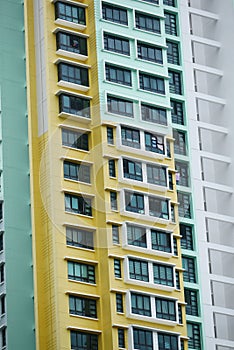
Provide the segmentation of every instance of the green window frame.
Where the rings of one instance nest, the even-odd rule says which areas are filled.
[[[94,248],[94,236],[93,238],[94,233],[90,231],[84,230],[79,228],[69,227],[67,225],[66,230],[66,239],[67,245],[72,246],[93,250]]]
[[[91,284],[95,284],[95,266],[83,263],[79,263],[70,261],[68,261],[68,278],[72,280],[89,283]]]
[[[129,278],[132,279],[147,282],[149,282],[149,275],[148,262],[146,261],[129,258]]]

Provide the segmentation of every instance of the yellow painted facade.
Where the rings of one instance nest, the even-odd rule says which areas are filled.
[[[29,110],[29,134],[30,142],[33,233],[36,329],[37,350],[70,350],[70,330],[83,330],[99,335],[99,350],[119,350],[117,339],[117,328],[128,327],[134,324],[155,329],[178,333],[186,339],[185,306],[182,305],[184,325],[169,325],[166,321],[161,323],[146,321],[139,317],[133,318],[127,317],[126,308],[122,314],[116,312],[115,292],[123,293],[124,306],[129,289],[156,295],[173,297],[183,304],[184,300],[182,275],[180,278],[181,289],[170,291],[131,283],[123,278],[114,278],[114,257],[121,259],[121,267],[124,272],[126,256],[155,260],[175,264],[178,269],[182,270],[180,249],[176,191],[167,190],[166,193],[144,186],[131,185],[132,190],[170,198],[176,205],[176,223],[169,223],[154,219],[150,221],[139,215],[135,218],[122,211],[120,198],[123,190],[130,187],[118,181],[118,166],[116,178],[110,178],[108,172],[108,159],[113,158],[117,160],[124,156],[144,161],[155,162],[155,156],[135,155],[107,144],[106,127],[111,124],[114,128],[114,136],[116,140],[115,125],[107,121],[103,122],[100,115],[99,102],[98,62],[96,53],[94,4],[92,0],[82,0],[81,3],[86,6],[86,28],[82,31],[61,23],[55,23],[54,3],[47,0],[41,1],[40,16],[36,16],[32,0],[27,0],[25,6],[27,61],[27,75]],[[131,222],[172,231],[178,242],[178,256],[166,257],[154,254],[150,251],[140,252],[123,245],[122,238],[119,245],[112,245],[111,228],[112,223],[120,225],[125,222]],[[56,53],[56,38],[55,33],[58,28],[77,32],[88,36],[88,58],[84,61]],[[57,64],[59,59],[73,63],[78,63],[89,67],[90,88],[85,92],[68,86],[59,86],[58,81]],[[58,91],[63,91],[91,97],[91,120],[85,123],[80,119],[59,115]],[[91,185],[63,179],[63,162],[64,158],[86,163],[91,165]],[[97,302],[97,319],[69,315],[69,295],[92,296]],[[66,225],[94,230],[95,250],[71,247],[66,245]],[[95,266],[96,281],[94,285],[68,280],[67,261],[85,262]],[[61,127],[90,132],[89,151],[76,150],[62,146]],[[65,212],[64,201],[64,193],[79,194],[92,199],[92,217]],[[119,207],[117,211],[110,210],[110,189],[117,191]],[[161,158],[156,162],[166,165],[174,172],[173,147],[171,158]],[[130,350],[130,336],[125,332],[125,348]],[[36,25],[40,29],[38,34],[35,29]],[[168,134],[168,138],[173,146],[173,141]],[[175,184],[175,172],[173,176]]]

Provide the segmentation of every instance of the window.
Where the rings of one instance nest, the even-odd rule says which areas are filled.
[[[110,34],[104,33],[104,49],[114,52],[129,56],[130,54],[130,47],[129,40],[125,39],[121,37],[115,36]]]
[[[121,134],[122,144],[126,146],[136,148],[140,148],[140,134],[139,130],[132,129],[125,127],[121,127]]]
[[[115,97],[108,95],[107,98],[107,104],[108,112],[116,114],[121,115],[128,117],[133,117],[134,115],[133,106],[133,102],[120,98]]]
[[[175,154],[185,155],[187,154],[186,145],[186,133],[182,131],[179,131],[174,129],[173,132],[173,138],[175,139],[174,144],[174,150]]]
[[[82,182],[86,183],[90,183],[90,166],[82,164],[79,164],[68,161],[64,161],[64,178]]]
[[[118,347],[121,348],[125,348],[125,333],[124,329],[120,328],[118,328]]]
[[[68,277],[69,279],[79,281],[88,283],[95,284],[95,267],[92,265],[81,263],[80,263],[69,261],[68,264]]]
[[[116,311],[120,313],[123,313],[123,295],[120,293],[116,293]]]
[[[0,233],[0,251],[1,253],[4,249],[3,237],[3,233]]]
[[[169,6],[175,7],[176,5],[175,4],[175,0],[163,0],[163,4]]]
[[[57,46],[57,50],[59,50],[59,49],[75,53],[87,56],[87,40],[86,38],[71,34],[63,32],[59,32],[56,34]]]
[[[132,86],[131,71],[131,70],[120,67],[106,63],[105,68],[106,76],[106,80],[119,84],[123,85]]]
[[[141,73],[140,71],[139,75],[139,79],[140,89],[142,89],[148,91],[165,95],[165,83],[163,78],[159,78],[155,76],[145,73]]]
[[[158,333],[158,345],[159,345],[158,349],[161,350],[178,350],[178,336],[172,335],[165,333]]]
[[[176,237],[173,237],[173,241],[174,253],[175,256],[178,256],[178,250],[177,241]]]
[[[183,320],[182,307],[179,303],[178,306],[178,322],[179,324],[183,324]]]
[[[153,229],[151,231],[151,235],[152,249],[161,251],[171,253],[172,250],[171,245],[171,234],[166,232],[160,231]]]
[[[185,282],[196,283],[196,275],[195,266],[195,262],[194,258],[186,257],[182,257],[182,261],[183,269],[185,270],[183,273],[183,277]]]
[[[171,220],[174,224],[175,222],[175,205],[171,203]]]
[[[102,7],[102,15],[103,19],[113,22],[118,23],[124,25],[128,25],[128,19],[127,10],[124,9],[119,7],[113,6],[109,4],[103,4]]]
[[[62,2],[56,2],[55,5],[56,20],[57,18],[61,19],[78,24],[84,25],[86,24],[85,13],[85,8],[67,4]]]
[[[5,308],[6,310],[5,305],[5,295],[4,295],[2,296],[1,297],[1,315],[5,314],[6,311]]]
[[[184,340],[182,339],[180,339],[180,350],[184,350],[185,348],[184,344]]]
[[[197,350],[201,350],[201,345],[200,324],[197,323],[187,322],[187,331],[189,339],[188,344],[189,348],[195,349]]]
[[[71,296],[70,294],[69,299],[69,308],[70,314],[75,315],[83,316],[88,317],[95,318],[97,317],[96,306],[96,300],[82,297]]]
[[[183,125],[184,125],[184,113],[183,104],[184,103],[172,100],[171,101],[171,108],[172,108],[171,112],[172,122],[176,124]]]
[[[160,19],[159,19],[155,17],[138,12],[135,13],[135,18],[136,28],[139,29],[151,32],[160,34],[161,32],[160,23]]]
[[[111,210],[118,210],[117,199],[117,193],[112,191],[110,193],[110,200],[111,206]]]
[[[173,176],[172,172],[169,171],[168,173],[169,187],[170,190],[173,190],[174,188]]]
[[[95,334],[88,333],[79,331],[71,331],[71,349],[74,350],[98,350],[98,336]]]
[[[178,192],[179,211],[179,216],[183,218],[187,218],[191,219],[192,218],[191,207],[191,195],[188,193],[184,193]]]
[[[67,113],[76,115],[81,116],[86,118],[90,118],[90,100],[87,99],[74,96],[65,94],[60,94],[59,99],[60,113]]]
[[[152,216],[164,219],[169,220],[169,215],[168,200],[166,200],[154,197],[149,197],[149,215]]]
[[[149,275],[148,266],[148,262],[140,260],[130,259],[129,260],[129,275],[130,279],[141,280],[139,281],[149,282]]]
[[[112,144],[113,146],[114,142],[113,129],[114,128],[108,127],[107,127],[107,140],[108,144]]]
[[[175,301],[157,297],[155,298],[156,312],[156,317],[162,319],[170,320],[172,321],[176,321],[176,305]]]
[[[186,314],[189,315],[195,316],[199,316],[198,309],[198,292],[195,290],[193,290],[185,288],[184,290],[185,296],[185,302],[187,303],[186,308]]]
[[[171,13],[165,12],[164,11],[165,19],[165,30],[166,34],[177,36],[178,35],[177,28],[177,22],[176,15]]]
[[[118,259],[114,259],[114,271],[115,277],[120,278],[122,277],[121,270],[121,261]]]
[[[159,0],[141,0],[143,1],[154,4],[159,4]]]
[[[180,224],[180,233],[182,237],[181,240],[181,248],[190,250],[194,250],[193,237],[193,227],[189,225],[185,224]]]
[[[85,198],[81,196],[68,194],[65,194],[65,209],[66,211],[78,214],[80,214],[88,216],[92,216],[92,212],[91,199],[86,197]]]
[[[188,164],[184,162],[175,161],[175,165],[177,173],[177,185],[188,187],[189,185],[189,177]]]
[[[177,94],[181,95],[182,94],[182,90],[181,75],[179,72],[172,71],[168,71],[169,75],[169,87],[170,93]]]
[[[113,244],[118,244],[120,243],[119,236],[119,226],[115,225],[112,225],[112,240]]]
[[[5,278],[5,273],[4,264],[1,264],[0,267],[0,283],[4,282]]]
[[[64,63],[59,63],[58,66],[58,78],[59,82],[61,80],[80,85],[89,86],[88,69],[77,66],[72,65]]]
[[[151,331],[135,328],[133,328],[133,329],[134,349],[145,350],[153,350],[153,332]]]
[[[174,286],[173,267],[161,264],[154,263],[153,265],[154,281],[155,284],[159,284],[173,287]]]
[[[144,206],[144,196],[140,194],[129,192],[126,191],[125,194],[125,199],[126,211],[134,212],[136,213],[143,214],[145,213]]]
[[[171,158],[171,148],[170,141],[168,140],[166,140],[166,152],[167,150],[166,156],[169,158]]]
[[[139,181],[143,181],[142,168],[142,164],[139,162],[131,161],[127,159],[123,159],[123,169],[124,177],[127,178]]]
[[[146,151],[149,151],[161,154],[165,154],[164,137],[160,135],[153,134],[146,132],[145,133],[145,147]]]
[[[140,42],[137,42],[137,48],[138,58],[144,60],[160,64],[163,64],[163,60],[162,49],[152,45]]]
[[[153,184],[161,186],[167,186],[167,181],[166,168],[162,166],[153,165],[147,164],[147,182]]]
[[[136,293],[131,293],[131,311],[133,314],[137,314],[151,317],[151,307],[150,296],[143,295]]]
[[[180,272],[179,271],[175,271],[176,285],[176,289],[179,290],[180,290]]]
[[[141,110],[142,120],[152,122],[158,124],[167,125],[167,114],[166,109],[161,108],[144,104],[143,102],[141,105]]]
[[[146,230],[145,228],[133,225],[127,225],[127,232],[128,244],[131,245],[145,248],[147,247],[146,236]]]
[[[6,345],[6,327],[3,327],[1,330],[2,345],[2,347],[5,347]]]
[[[76,131],[66,129],[62,129],[62,143],[65,147],[66,146],[77,149],[88,151],[89,149],[88,135],[89,134]]]
[[[116,177],[116,171],[115,164],[115,160],[112,159],[108,161],[109,171],[109,176],[112,177]]]
[[[176,65],[180,65],[179,46],[179,44],[175,42],[168,41],[166,42],[167,46],[167,57],[168,63],[174,64]]]
[[[88,249],[92,249],[93,251],[94,247],[93,232],[92,232],[78,228],[68,227],[66,227],[66,239],[67,245],[72,246]]]

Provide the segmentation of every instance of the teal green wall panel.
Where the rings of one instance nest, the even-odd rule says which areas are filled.
[[[30,186],[28,150],[28,137],[26,89],[24,32],[24,7],[21,0],[0,1],[0,48],[1,52],[0,61],[1,111],[1,128],[2,142],[0,146],[2,162],[3,192],[1,197],[4,201],[4,225],[6,286],[7,330],[7,349],[12,350],[18,349],[31,350],[35,349],[34,318],[33,283],[32,250],[30,208]]]

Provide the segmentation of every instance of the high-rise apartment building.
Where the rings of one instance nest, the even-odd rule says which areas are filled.
[[[75,350],[234,350],[233,326],[232,233],[233,229],[232,102],[232,76],[230,38],[234,7],[232,0],[59,0],[8,0],[0,4],[1,56],[0,85],[1,89],[0,118],[1,137],[0,250],[0,349]]]

